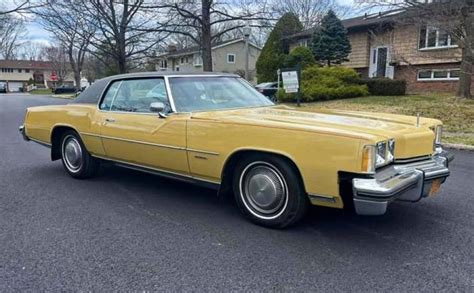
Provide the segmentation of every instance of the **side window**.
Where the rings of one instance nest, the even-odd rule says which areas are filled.
[[[103,104],[107,104],[107,100],[110,99],[109,92],[112,97],[112,99],[109,110],[113,111],[128,112],[147,113],[151,113],[150,107],[153,102],[161,102],[165,104],[165,111],[168,112],[171,110],[170,108],[165,86],[164,79],[160,78],[150,78],[146,79],[133,79],[120,81],[118,86],[113,90],[114,83],[110,88],[103,100]]]
[[[112,84],[108,89],[106,94],[103,99],[99,107],[102,110],[110,110],[113,100],[122,81],[116,81],[112,83]]]

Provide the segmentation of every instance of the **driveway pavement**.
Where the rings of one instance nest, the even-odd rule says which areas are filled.
[[[48,149],[31,142],[24,142],[17,131],[27,106],[61,103],[69,101],[38,96],[0,95],[0,291],[57,291],[61,290],[102,291],[156,290],[179,291],[384,291],[433,291],[437,290],[474,292],[474,152],[455,151],[456,158],[452,165],[452,174],[437,197],[414,204],[397,202],[392,204],[387,215],[380,217],[360,217],[337,210],[314,207],[300,225],[287,230],[272,230],[253,225],[242,218],[232,200],[217,200],[213,191],[133,171],[112,167],[104,167],[97,178],[89,180],[74,180],[66,174],[60,162],[50,162]]]

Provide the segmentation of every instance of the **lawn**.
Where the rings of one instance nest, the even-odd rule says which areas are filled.
[[[329,108],[334,109],[379,112],[413,115],[420,113],[421,116],[439,119],[443,121],[444,127],[444,141],[450,143],[474,145],[474,100],[468,100],[446,95],[407,95],[405,96],[371,96],[351,99],[339,100],[302,104],[302,108],[310,110],[311,109]]]
[[[52,94],[52,90],[50,89],[36,89],[29,91],[30,94],[41,95],[50,95]]]

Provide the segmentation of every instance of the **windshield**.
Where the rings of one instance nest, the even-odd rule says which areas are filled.
[[[169,79],[170,88],[177,112],[188,112],[214,110],[219,109],[242,108],[250,107],[269,106],[274,104],[269,99],[262,95],[247,83],[239,78],[233,77],[218,77],[213,76],[209,77],[174,77]]]

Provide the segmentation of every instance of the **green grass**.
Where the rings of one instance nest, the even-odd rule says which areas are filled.
[[[52,90],[50,89],[36,89],[29,91],[30,94],[39,95],[50,95],[52,94]]]
[[[312,103],[302,104],[302,107],[308,110],[326,108],[348,110],[378,112],[391,113],[409,115],[415,115],[418,113],[424,117],[435,118],[443,121],[445,133],[446,142],[458,143],[474,145],[474,100],[461,99],[450,95],[407,95],[405,96],[370,96],[350,99],[318,102]]]

